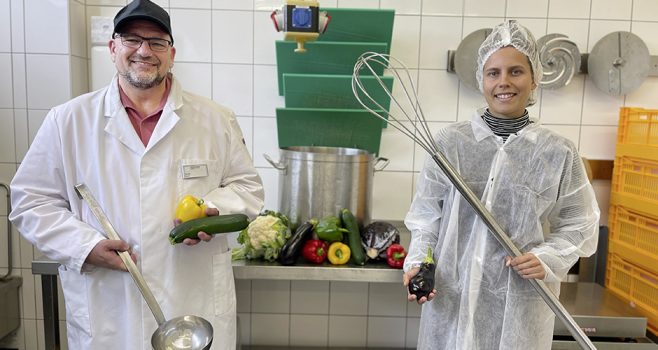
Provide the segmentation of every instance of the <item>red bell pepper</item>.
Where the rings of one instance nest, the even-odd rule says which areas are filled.
[[[327,243],[321,240],[314,239],[310,239],[306,241],[304,246],[302,250],[302,255],[304,259],[312,263],[320,264],[324,261],[327,256],[328,249]]]
[[[390,267],[398,269],[402,268],[407,254],[403,246],[399,244],[395,243],[387,248],[387,263]]]

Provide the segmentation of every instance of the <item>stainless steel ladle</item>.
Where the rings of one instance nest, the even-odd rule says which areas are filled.
[[[151,337],[151,343],[154,350],[208,350],[213,342],[213,328],[210,322],[199,316],[180,316],[172,319],[166,320],[160,307],[128,252],[118,252],[119,255],[157,321],[158,327]],[[102,226],[107,238],[115,240],[121,240],[100,206],[85,184],[77,184],[75,189],[79,197],[88,203],[89,208]]]

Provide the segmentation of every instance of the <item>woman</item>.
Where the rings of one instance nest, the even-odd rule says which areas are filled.
[[[554,314],[526,279],[541,279],[558,296],[560,283],[580,256],[589,256],[595,251],[597,243],[599,209],[580,157],[574,144],[557,134],[540,126],[537,120],[530,118],[526,108],[535,102],[534,95],[542,74],[536,43],[531,33],[515,21],[509,20],[495,27],[479,48],[477,75],[480,90],[484,94],[488,107],[477,111],[471,121],[454,123],[440,131],[436,137],[438,146],[523,254],[519,257],[509,257],[470,206],[432,160],[428,159],[418,179],[416,193],[405,223],[412,233],[409,254],[405,262],[404,285],[415,275],[428,247],[432,249],[436,263],[435,292],[416,301],[422,304],[418,349],[551,349]],[[416,300],[415,295],[407,295],[410,301]]]

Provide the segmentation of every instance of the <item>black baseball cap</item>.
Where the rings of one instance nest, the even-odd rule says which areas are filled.
[[[168,34],[169,34],[173,44],[173,37],[171,29],[170,18],[168,13],[163,8],[149,0],[133,0],[133,1],[121,9],[114,18],[114,32],[118,33],[123,25],[132,20],[136,20],[141,19],[150,21],[158,25]]]

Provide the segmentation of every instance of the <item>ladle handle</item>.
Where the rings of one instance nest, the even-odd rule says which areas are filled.
[[[160,307],[155,298],[128,252],[117,252],[137,286],[157,321],[158,325],[162,325],[166,320]],[[85,184],[77,184],[75,189],[79,197],[87,202],[90,209],[103,228],[107,238],[114,240],[120,240],[119,236],[100,206]]]

